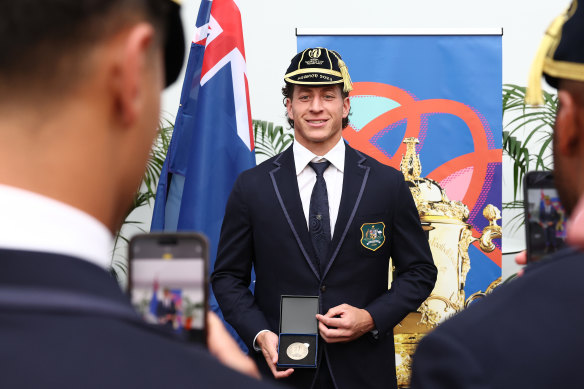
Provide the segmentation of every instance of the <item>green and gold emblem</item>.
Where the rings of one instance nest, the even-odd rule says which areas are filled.
[[[370,250],[375,251],[384,244],[385,240],[384,230],[386,225],[382,222],[378,222],[376,223],[364,223],[361,227],[362,236],[361,243],[364,247]]]

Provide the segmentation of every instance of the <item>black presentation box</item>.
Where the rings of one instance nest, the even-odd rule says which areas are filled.
[[[279,345],[278,350],[278,367],[287,368],[316,368],[317,361],[318,333],[318,322],[315,316],[319,311],[319,296],[304,296],[282,295],[281,300]]]

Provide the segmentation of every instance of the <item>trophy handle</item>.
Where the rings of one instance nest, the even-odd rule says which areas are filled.
[[[499,209],[491,204],[490,204],[485,207],[483,212],[483,216],[489,221],[489,226],[485,227],[481,235],[480,240],[479,246],[483,251],[488,253],[493,251],[496,247],[494,243],[493,244],[493,239],[502,238],[502,227],[496,224],[497,220],[501,219],[501,214]]]

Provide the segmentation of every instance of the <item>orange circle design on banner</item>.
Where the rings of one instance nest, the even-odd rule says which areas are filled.
[[[439,113],[452,114],[465,122],[471,133],[474,145],[474,151],[454,158],[423,176],[425,176],[439,182],[460,170],[472,166],[473,170],[471,181],[462,202],[472,209],[477,202],[487,175],[487,170],[489,163],[501,161],[501,149],[490,149],[482,120],[473,109],[462,103],[450,100],[440,99],[417,100],[405,91],[397,87],[385,84],[372,82],[355,82],[351,96],[376,96],[388,98],[401,105],[384,113],[375,118],[365,125],[361,130],[357,131],[350,126],[344,129],[343,136],[351,146],[375,158],[380,162],[398,169],[401,161],[401,157],[406,151],[406,145],[401,143],[394,155],[399,157],[389,158],[386,154],[370,141],[379,131],[386,128],[392,124],[405,120],[407,124],[404,137],[419,137],[420,133],[422,115]]]
[[[462,201],[471,210],[475,207],[487,178],[488,164],[500,162],[502,157],[501,150],[494,147],[489,148],[489,142],[487,135],[488,124],[470,107],[460,102],[444,99],[437,99],[417,100],[405,90],[387,84],[372,82],[354,82],[351,97],[362,96],[379,96],[395,101],[399,106],[381,114],[369,122],[358,131],[348,125],[343,131],[343,137],[351,146],[375,158],[380,162],[400,170],[401,157],[406,153],[406,145],[401,143],[391,158],[372,142],[372,138],[380,131],[401,121],[407,122],[404,137],[420,137],[420,131],[422,127],[422,116],[426,114],[451,114],[461,119],[467,125],[473,140],[474,151],[454,158],[439,166],[432,171],[421,175],[438,182],[461,170],[469,167],[473,167],[470,182]],[[501,267],[500,249],[496,248],[492,253],[483,253]],[[480,234],[473,228],[473,235]]]

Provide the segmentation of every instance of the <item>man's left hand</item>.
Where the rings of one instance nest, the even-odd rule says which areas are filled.
[[[319,329],[321,337],[328,343],[349,342],[358,338],[375,328],[375,324],[369,312],[364,309],[357,308],[347,304],[342,304],[330,309],[325,315],[317,314],[316,317],[319,322]]]

